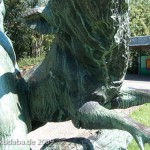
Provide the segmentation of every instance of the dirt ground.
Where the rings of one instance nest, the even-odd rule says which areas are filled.
[[[88,137],[94,134],[97,130],[92,130],[78,129],[74,127],[71,121],[65,121],[67,122],[55,123],[48,123],[44,126],[28,134],[28,140],[32,142],[31,147],[34,150],[40,150],[40,148],[47,140],[51,140],[57,138],[63,138],[80,137]],[[124,84],[129,86],[130,87],[146,90],[150,90],[150,76],[129,75],[128,76],[127,74]],[[133,108],[122,110],[117,110],[118,112],[122,112],[128,114],[132,112],[136,109],[138,109],[138,107],[133,107]]]

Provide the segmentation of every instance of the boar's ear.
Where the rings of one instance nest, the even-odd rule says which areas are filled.
[[[23,16],[27,25],[32,29],[33,29],[39,32],[39,33],[46,34],[56,33],[56,29],[52,24],[52,20],[51,13],[48,13],[50,12],[46,9],[48,8],[40,7],[36,7],[38,8],[34,8],[27,11],[23,14]]]

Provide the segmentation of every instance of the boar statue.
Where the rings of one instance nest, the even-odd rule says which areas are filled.
[[[150,143],[150,128],[135,121],[129,117],[123,114],[116,113],[113,109],[122,109],[150,102],[150,94],[143,91],[126,87],[123,84],[127,69],[128,64],[129,52],[128,46],[130,37],[129,26],[129,0],[58,0],[40,1],[35,8],[27,10],[23,15],[24,20],[29,27],[43,34],[54,34],[55,38],[52,45],[49,49],[45,58],[41,63],[30,70],[22,77],[16,61],[16,58],[12,43],[8,36],[4,33],[3,21],[5,14],[4,0],[0,0],[0,4],[0,92],[0,149],[5,150],[30,150],[29,144],[10,144],[9,142],[18,141],[27,141],[27,134],[33,130],[38,128],[48,122],[57,122],[71,120],[76,128],[93,129],[117,129],[126,131],[130,133],[136,141],[140,149],[144,150],[144,143]]]

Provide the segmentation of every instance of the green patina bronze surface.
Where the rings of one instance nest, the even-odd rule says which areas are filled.
[[[14,144],[11,142],[15,142],[18,140],[25,141],[26,143],[27,139],[28,128],[30,128],[30,121],[29,112],[26,103],[27,102],[25,98],[25,93],[25,88],[23,83],[23,79],[20,79],[20,80],[15,77],[19,75],[19,70],[18,66],[16,62],[16,57],[13,48],[12,43],[5,33],[4,32],[3,21],[5,14],[5,9],[3,1],[1,0],[0,3],[0,149],[3,150],[11,149],[14,150],[25,150],[29,149],[29,146],[25,146],[20,144]],[[18,85],[19,81],[21,83],[22,81],[22,84]],[[23,89],[23,93],[22,92]]]
[[[122,86],[126,72],[128,64],[129,51],[128,47],[129,37],[129,25],[128,8],[129,2],[126,0],[64,0],[50,0],[48,1],[40,1],[34,9],[31,9],[24,13],[24,17],[28,25],[33,29],[44,34],[55,33],[55,39],[46,57],[42,63],[29,71],[24,77],[24,79],[20,76],[11,42],[4,32],[1,26],[0,49],[0,81],[1,97],[0,101],[2,109],[0,113],[1,122],[0,139],[5,141],[5,138],[14,139],[20,138],[26,140],[26,135],[30,130],[30,121],[33,129],[40,127],[44,123],[52,121],[57,122],[62,121],[71,120],[77,128],[94,129],[117,129],[126,131],[132,134],[141,150],[145,150],[143,144],[150,143],[150,129],[126,116],[108,109],[121,108],[125,108],[150,102],[150,94],[139,91]],[[54,149],[49,146],[64,147],[66,142],[70,142],[83,145],[82,150],[87,146],[90,150],[93,148],[92,143],[83,139],[70,139],[72,140],[56,141],[56,145],[51,144],[43,146],[43,149]],[[7,145],[7,147],[13,150],[20,150],[20,146],[24,149],[28,150],[30,148],[26,145],[21,145],[17,146]],[[81,149],[77,147],[69,144],[68,150],[74,148]],[[6,149],[1,143],[1,149]],[[11,45],[9,50],[6,46]],[[6,116],[3,115],[10,111]],[[1,11],[2,16],[5,14]],[[1,0],[1,5],[4,3]],[[3,23],[3,16],[1,18]],[[19,131],[19,136],[17,131]]]
[[[65,110],[63,114],[67,113],[70,117],[74,112],[74,109],[78,109],[85,103],[89,101],[97,101],[102,105],[104,105],[113,99],[118,96],[127,68],[128,54],[128,48],[127,46],[129,38],[128,23],[128,4],[125,2],[115,1],[117,2],[110,1],[106,2],[98,0],[92,1],[86,0],[88,1],[81,0],[80,2],[76,0],[54,1],[50,0],[45,9],[37,8],[28,12],[26,18],[27,23],[36,30],[43,33],[48,33],[46,29],[48,28],[50,32],[55,33],[55,40],[47,56],[40,66],[31,74],[27,75],[26,78],[30,88],[30,102],[33,118],[47,121],[53,116],[52,112],[59,110],[59,106]],[[45,106],[41,105],[41,101]],[[46,104],[50,102],[50,106]],[[47,109],[46,107],[52,107]],[[66,112],[66,107],[68,112]]]

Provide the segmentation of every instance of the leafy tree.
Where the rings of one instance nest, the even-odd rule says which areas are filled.
[[[6,10],[5,25],[5,29],[7,33],[7,34],[11,39],[13,42],[14,48],[16,52],[17,58],[23,57],[23,55],[27,55],[30,51],[31,47],[31,42],[30,29],[27,29],[23,23],[21,17],[22,19],[22,13],[27,7],[27,2],[22,0],[6,0],[5,2]]]
[[[28,28],[27,27],[24,22],[22,18],[22,14],[29,8],[34,7],[37,3],[37,1],[33,0],[6,0],[5,3],[6,8],[5,27],[7,34],[11,39],[13,42],[14,48],[16,53],[17,59],[29,56],[32,57],[38,57],[43,51],[48,49],[50,41],[51,42],[53,38],[53,36],[51,35],[42,35]]]
[[[150,4],[150,0],[131,0],[130,3],[130,25],[131,35],[132,37],[137,36],[141,36],[150,35],[150,7],[149,9]],[[138,71],[138,62],[139,50],[135,50],[131,51],[129,64],[128,71],[128,72],[133,73],[137,73]],[[147,51],[143,51],[142,50],[141,55],[150,55],[150,53]]]
[[[130,22],[131,36],[136,36],[149,35],[150,33],[150,7],[149,9],[150,5],[150,0],[131,0],[130,7]]]

